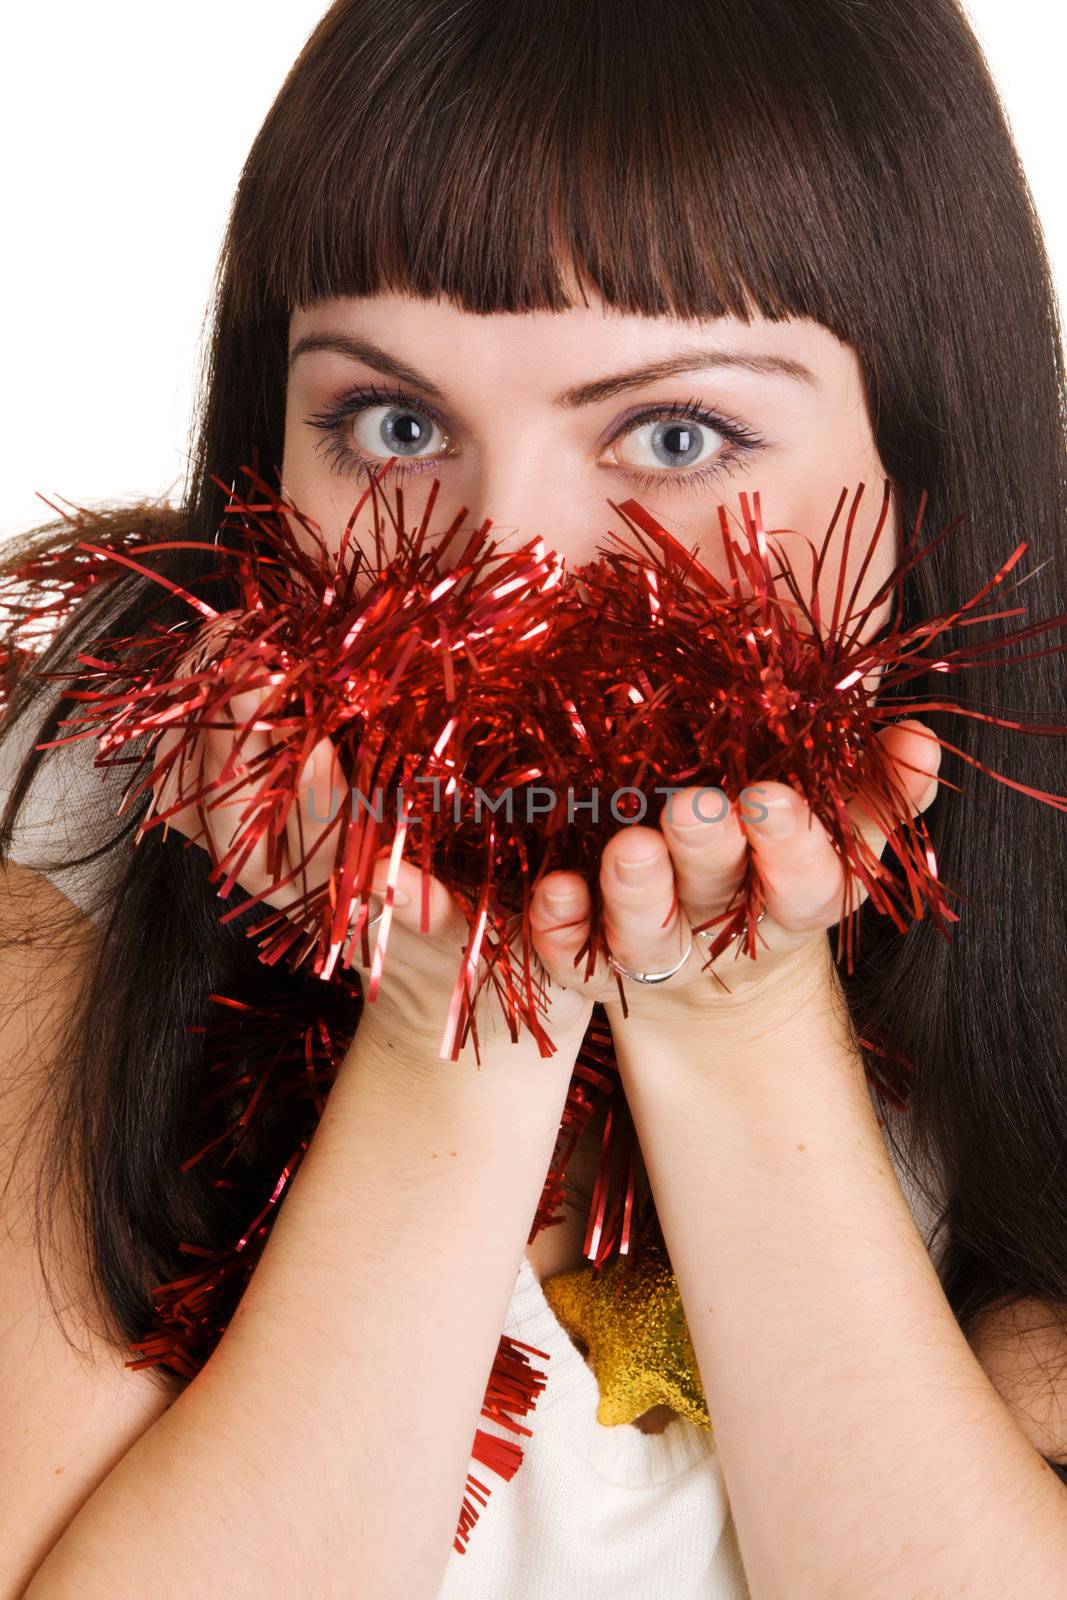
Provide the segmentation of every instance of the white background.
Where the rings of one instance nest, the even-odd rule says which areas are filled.
[[[0,148],[4,153],[6,244],[0,260],[5,355],[0,418],[0,538],[52,518],[36,492],[86,506],[176,492],[182,484],[203,318],[229,204],[250,142],[327,0],[183,0],[182,6],[160,6],[145,0],[41,1],[5,23],[0,51]],[[1062,302],[1067,309],[1067,208],[1062,168],[1063,56],[1050,34],[1049,0],[969,0],[967,9],[992,66],[1043,222]]]

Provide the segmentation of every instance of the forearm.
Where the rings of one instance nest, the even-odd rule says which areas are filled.
[[[754,1028],[750,1019],[725,1011],[697,1048],[681,1052],[647,1029],[614,1026],[622,1074],[692,1336],[754,1600],[968,1596],[972,1600],[1047,1600],[1067,1593],[1067,1492],[1016,1424],[958,1329],[885,1150],[836,984],[810,985],[802,1002],[778,996]]]
[[[287,1600],[295,1593],[347,1599],[356,1594],[417,1600],[437,1594],[451,1548],[480,1410],[514,1282],[553,1150],[580,1035],[544,1061],[529,1038],[495,1041],[479,1071],[466,1053],[457,1064],[435,1058],[430,1048],[394,1059],[360,1027],[339,1073],[322,1119],[232,1323],[200,1374],[109,1474],[59,1540],[27,1591],[26,1600],[112,1600],[117,1593],[227,1600]]]

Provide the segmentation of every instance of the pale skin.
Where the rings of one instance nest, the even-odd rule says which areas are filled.
[[[729,995],[708,975],[699,943],[677,975],[655,987],[626,981],[627,1019],[606,961],[584,982],[573,962],[587,935],[591,886],[573,873],[548,874],[533,897],[534,949],[551,981],[550,1027],[576,1038],[595,1000],[606,1005],[647,1171],[686,1308],[754,1600],[861,1593],[866,1597],[1067,1595],[1067,1492],[1039,1457],[1067,1450],[1060,1401],[1045,1386],[1038,1359],[1065,1355],[1060,1336],[1025,1337],[1041,1308],[989,1326],[973,1349],[959,1331],[886,1153],[848,1030],[824,931],[839,920],[844,872],[822,826],[788,784],[763,783],[764,822],[736,802],[719,822],[698,822],[686,791],[652,823],[620,828],[604,850],[598,880],[611,950],[633,971],[671,967],[685,946],[685,931],[731,904],[749,851],[756,859],[769,906],[755,959],[720,957]],[[324,432],[310,423],[358,385],[398,385],[382,357],[405,369],[403,405],[375,403],[343,427],[343,445],[374,466],[398,451],[389,427],[403,420],[427,469],[404,479],[406,520],[413,525],[435,476],[441,527],[463,506],[466,522],[525,540],[538,533],[575,564],[589,560],[615,521],[606,502],[634,496],[721,571],[715,507],[736,511],[738,489],[760,489],[766,525],[822,534],[842,489],[867,484],[851,560],[858,562],[880,505],[883,478],[855,352],[810,321],[697,323],[608,313],[594,298],[560,313],[474,316],[447,302],[387,295],[316,305],[293,313],[289,344],[338,336],[349,349],[305,348],[291,364],[282,487],[335,543],[366,480],[324,453]],[[433,882],[428,927],[419,928],[419,871],[401,863],[383,991],[360,1026],[427,1041],[440,1036],[466,924],[443,884]],[[694,399],[763,441],[734,459],[713,427],[682,416],[700,466],[721,459],[719,477],[686,485],[637,409],[679,407]],[[693,345],[804,365],[811,378],[708,363],[561,405],[564,391],[668,358]],[[935,800],[939,750],[921,723],[906,721],[881,733],[916,815]],[[526,1251],[540,1276],[579,1263],[583,1217],[573,1216]],[[306,781],[324,798],[340,774],[327,743],[310,759]],[[878,855],[886,843],[857,798],[851,812]],[[863,591],[876,589],[894,556],[886,536]],[[254,893],[266,886],[254,857],[240,879]],[[199,825],[179,812],[171,821],[194,835]],[[242,718],[255,709],[249,695],[233,706]],[[383,892],[387,862],[378,862],[374,886]]]

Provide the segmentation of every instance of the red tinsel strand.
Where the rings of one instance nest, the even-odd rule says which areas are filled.
[[[550,1355],[505,1334],[500,1338],[481,1414],[531,1438],[532,1430],[514,1420],[515,1416],[528,1416],[546,1386],[545,1374],[529,1364],[526,1351],[547,1361]],[[507,1481],[512,1479],[524,1460],[520,1445],[479,1428],[476,1432],[471,1454],[474,1459]],[[483,1508],[487,1503],[491,1490],[472,1473],[468,1473],[454,1545],[459,1554],[465,1554],[471,1531],[479,1515],[476,1499]]]

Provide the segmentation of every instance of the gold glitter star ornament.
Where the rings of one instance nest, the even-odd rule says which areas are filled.
[[[592,1264],[546,1278],[542,1286],[547,1301],[568,1334],[584,1343],[599,1386],[598,1422],[608,1427],[631,1422],[658,1404],[668,1406],[699,1427],[712,1428],[677,1282],[664,1248],[657,1242],[646,1241],[638,1256],[622,1255],[596,1273]]]

